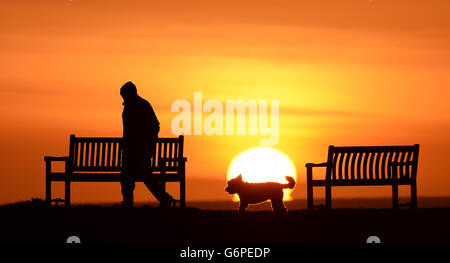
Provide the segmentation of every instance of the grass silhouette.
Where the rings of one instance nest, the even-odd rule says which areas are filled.
[[[133,208],[126,208],[116,205],[107,206],[91,205],[75,205],[70,208],[58,207],[46,207],[42,199],[32,199],[32,200],[0,206],[0,242],[51,242],[64,243],[67,237],[71,235],[79,236],[86,243],[107,242],[362,242],[371,235],[378,235],[383,242],[428,242],[449,241],[450,231],[450,208],[424,208],[413,211],[404,208],[397,211],[386,209],[343,209],[321,210],[310,212],[306,210],[289,210],[286,215],[275,215],[270,211],[250,211],[243,215],[231,210],[204,210],[196,208],[175,209],[161,209],[151,206],[144,206]]]

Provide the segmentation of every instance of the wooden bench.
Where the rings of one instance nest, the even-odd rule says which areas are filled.
[[[52,202],[62,201],[59,199],[52,199],[51,194],[51,190],[52,182],[65,182],[65,196],[64,201],[66,206],[70,206],[70,188],[71,182],[120,182],[122,179],[122,161],[121,138],[107,137],[77,137],[74,135],[70,135],[69,156],[61,157],[44,156],[45,163],[46,201],[50,206]],[[151,168],[151,174],[146,174],[136,178],[137,183],[149,179],[162,181],[165,189],[165,182],[179,182],[180,188],[180,199],[175,200],[181,207],[185,207],[185,164],[187,160],[183,155],[183,147],[184,137],[180,136],[177,138],[157,138],[156,153],[149,163],[149,168]],[[52,162],[65,162],[65,168],[64,172],[52,172]]]
[[[325,187],[326,202],[325,207],[331,209],[331,186],[356,186],[387,185],[392,186],[393,204],[393,208],[396,209],[400,206],[409,206],[412,208],[417,208],[417,189],[416,182],[419,148],[419,144],[411,146],[379,146],[357,147],[341,147],[329,146],[327,162],[318,164],[310,163],[306,163],[307,173],[307,187],[308,209],[311,210],[314,208],[313,201],[313,187]],[[398,199],[398,185],[410,185],[411,195],[411,202],[407,204],[399,204]],[[313,167],[326,167],[325,180],[313,180]]]

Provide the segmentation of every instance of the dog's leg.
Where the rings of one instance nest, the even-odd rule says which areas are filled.
[[[248,204],[246,203],[241,202],[239,207],[239,211],[238,209],[239,214],[241,214],[245,213],[246,209],[248,206]]]
[[[280,199],[276,198],[278,199],[271,199],[272,208],[274,212],[275,213],[279,214],[283,214],[287,212],[287,210],[282,200],[282,198]]]

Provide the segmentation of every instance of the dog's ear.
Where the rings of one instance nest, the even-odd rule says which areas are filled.
[[[237,176],[236,178],[240,181],[242,181],[242,174],[239,174],[238,178]]]

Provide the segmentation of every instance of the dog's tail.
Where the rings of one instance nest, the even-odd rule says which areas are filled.
[[[292,189],[294,188],[296,183],[293,177],[289,176],[287,176],[285,177],[288,182],[288,184],[286,184],[285,183],[284,188],[288,188]]]

